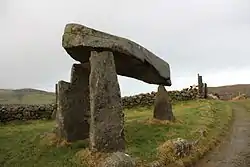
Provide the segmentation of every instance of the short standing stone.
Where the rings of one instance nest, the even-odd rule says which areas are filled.
[[[57,123],[57,133],[59,137],[65,139],[70,142],[85,139],[89,137],[89,118],[90,114],[89,93],[89,73],[90,71],[82,67],[81,64],[74,64],[72,67],[71,80],[71,84],[63,81],[59,81],[58,86],[58,104],[56,117]]]
[[[165,88],[164,86],[160,85],[158,88],[158,90],[155,101],[154,108],[154,113],[153,117],[156,119],[163,120],[174,120],[174,118],[172,110],[172,106],[168,93]]]
[[[117,77],[114,59],[112,52],[91,52],[90,62],[91,70],[89,81],[90,91],[90,109],[91,113],[90,132],[90,147],[92,151],[111,152],[124,151],[125,147],[124,128],[124,115],[122,111],[122,106],[120,90]]]
[[[202,97],[203,91],[203,86],[202,75],[201,77],[198,73],[198,85],[199,97],[200,97],[204,98]]]
[[[204,97],[206,100],[208,95],[206,94],[208,94],[208,90],[207,83],[204,83]]]

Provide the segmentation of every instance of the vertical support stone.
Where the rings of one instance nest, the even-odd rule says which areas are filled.
[[[204,83],[204,97],[206,100],[208,96],[208,92],[207,83]]]
[[[57,119],[58,136],[71,142],[88,138],[89,134],[89,123],[90,115],[89,92],[89,75],[90,71],[82,67],[81,64],[73,64],[71,72],[71,84],[63,81],[58,82],[58,100]]]
[[[91,52],[90,63],[91,69],[89,82],[90,90],[90,109],[91,113],[90,132],[90,147],[92,151],[110,152],[121,151],[125,151],[124,125],[124,115],[122,110],[122,106],[120,90],[118,82],[116,70],[113,53],[106,51],[97,53],[96,51]]]
[[[158,88],[158,90],[155,101],[154,106],[154,112],[153,116],[155,119],[162,120],[166,120],[173,121],[175,119],[173,114],[171,101],[169,97],[168,93],[165,88],[164,86],[160,85]]]
[[[68,111],[69,107],[67,95],[67,92],[70,88],[70,83],[63,81],[59,81],[57,85],[58,97],[57,105],[56,120],[56,133],[59,138],[67,139],[68,136],[66,126],[67,128],[68,124],[67,118],[69,118],[70,120],[70,115]]]
[[[57,105],[58,101],[58,84],[55,84],[55,107],[51,116],[52,119],[55,119],[56,117],[57,106],[59,105]]]
[[[89,131],[90,111],[89,90],[89,79],[90,71],[88,68],[84,68],[81,64],[73,64],[71,71],[71,77],[70,81],[71,85],[71,92],[69,96],[70,97],[72,98],[71,113],[73,121],[74,119],[74,123],[72,122],[73,127],[71,132],[72,136],[72,140],[74,141],[88,138],[89,136]]]
[[[58,84],[55,84],[55,92],[56,100],[55,98],[56,104],[57,106],[58,96]]]
[[[201,77],[198,73],[198,88],[199,96],[202,97],[203,92],[203,88],[202,75]]]

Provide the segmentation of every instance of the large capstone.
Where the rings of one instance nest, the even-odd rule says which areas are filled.
[[[121,95],[116,72],[115,67],[114,57],[112,53],[107,51],[101,52],[97,52],[93,51],[91,54],[90,61],[91,71],[89,80],[90,92],[90,109],[91,113],[90,130],[90,147],[92,151],[111,152],[124,151],[125,147],[124,128],[124,115],[122,109]]]
[[[84,64],[89,62],[89,58],[91,54],[91,51],[109,51],[113,53],[115,61],[116,69],[117,74],[124,76],[131,77],[136,79],[141,80],[150,84],[156,84],[160,85],[171,86],[170,72],[170,68],[168,63],[158,57],[148,50],[134,42],[127,39],[112,35],[99,31],[92,29],[82,25],[76,24],[67,24],[65,28],[62,43],[63,46],[69,55],[74,59]]]
[[[160,85],[158,88],[158,90],[155,101],[154,108],[154,112],[153,116],[155,119],[162,120],[170,120],[170,121],[174,120],[174,116],[173,114],[171,101],[169,97],[168,93],[165,88],[164,86]]]
[[[90,115],[89,92],[89,76],[90,70],[83,68],[81,64],[73,64],[71,74],[71,81],[70,83],[63,81],[58,81],[58,88],[57,92],[58,96],[57,103],[58,106],[56,116],[57,128],[56,132],[59,137],[65,139],[70,142],[85,139],[89,137],[89,123]]]

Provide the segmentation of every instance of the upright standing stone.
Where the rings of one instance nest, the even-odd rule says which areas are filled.
[[[57,106],[58,96],[58,84],[55,84],[55,93],[56,99],[55,102],[56,100],[56,104]]]
[[[202,75],[201,77],[198,73],[198,88],[199,96],[202,97],[203,91],[203,86]]]
[[[170,99],[166,90],[164,86],[160,85],[158,88],[158,90],[155,101],[154,108],[154,112],[153,116],[155,119],[162,120],[169,120],[171,121],[175,119],[172,110],[172,105]]]
[[[71,84],[63,81],[58,81],[58,106],[56,119],[57,121],[57,133],[59,137],[71,142],[88,138],[89,134],[89,119],[90,115],[89,92],[89,75],[90,71],[82,66],[81,64],[73,64],[71,74]]]
[[[90,91],[90,109],[91,113],[90,132],[90,147],[92,151],[111,152],[124,151],[125,147],[124,128],[124,115],[122,110],[122,106],[120,90],[118,82],[115,64],[114,59],[112,52],[105,51],[97,53],[99,52],[91,51],[90,63],[91,69],[89,81]]]
[[[82,64],[73,64],[71,71],[71,77],[70,81],[71,85],[71,91],[70,96],[72,97],[73,101],[71,108],[72,112],[71,114],[73,119],[74,119],[74,123],[72,123],[74,127],[72,130],[72,139],[74,140],[78,140],[85,139],[89,137],[89,131],[90,111],[89,90],[89,81],[90,69],[86,68],[84,68]]]
[[[204,83],[204,97],[206,100],[208,96],[208,92],[207,83]]]
[[[59,81],[57,85],[58,93],[57,109],[56,116],[56,133],[59,138],[67,139],[68,137],[67,127],[68,121],[64,119],[71,117],[70,116],[69,112],[67,112],[69,107],[67,95],[67,90],[71,89],[70,88],[70,83],[63,81]]]

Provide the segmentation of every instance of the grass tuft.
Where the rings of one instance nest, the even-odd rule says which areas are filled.
[[[41,136],[40,144],[50,146],[64,147],[68,147],[72,145],[72,143],[70,143],[65,140],[63,140],[57,137],[55,133],[51,132],[48,132]]]
[[[83,149],[77,152],[75,157],[77,161],[79,161],[83,166],[90,167],[95,167],[106,158],[111,154],[105,153],[95,152],[91,152],[87,147],[87,149]]]

